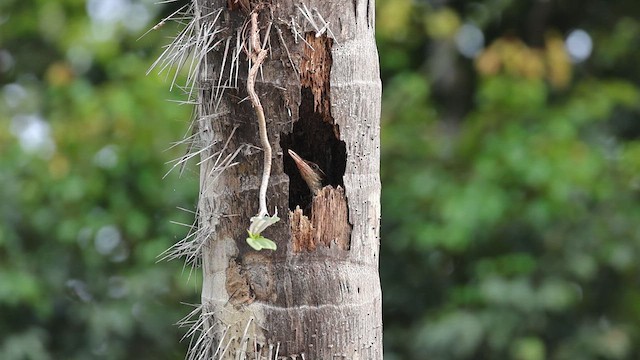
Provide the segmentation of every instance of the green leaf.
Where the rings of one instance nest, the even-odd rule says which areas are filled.
[[[246,240],[249,245],[254,249],[258,251],[263,250],[261,249],[276,250],[278,246],[272,240],[262,237],[264,236],[249,233],[250,235]]]

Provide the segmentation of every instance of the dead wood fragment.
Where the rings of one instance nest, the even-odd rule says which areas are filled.
[[[293,211],[289,212],[292,236],[292,251],[295,253],[303,252],[305,251],[310,252],[315,251],[316,247],[313,237],[313,228],[308,217],[304,215],[302,210],[299,206]]]
[[[331,186],[326,186],[319,191],[314,197],[312,202],[311,219],[304,215],[301,209],[298,206],[294,211],[290,212],[290,220],[292,236],[292,248],[293,252],[314,252],[318,246],[331,247],[336,247],[342,250],[349,250],[350,246],[351,225],[349,224],[347,203],[343,188],[339,186],[335,189]]]
[[[313,94],[314,100],[314,110],[323,115],[323,120],[331,124],[335,124],[331,115],[330,86],[330,78],[332,63],[331,47],[334,41],[325,35],[316,38],[314,31],[305,34],[307,44],[304,48],[304,52],[301,60],[300,69],[301,86],[310,88]]]

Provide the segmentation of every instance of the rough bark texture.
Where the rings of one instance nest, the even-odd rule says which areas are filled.
[[[278,251],[254,251],[245,242],[249,219],[258,212],[258,189],[263,166],[255,112],[249,101],[245,101],[246,57],[241,53],[238,90],[227,90],[217,106],[215,95],[220,66],[225,56],[223,51],[211,51],[199,80],[198,128],[201,143],[214,145],[202,153],[199,225],[208,235],[203,246],[203,312],[208,315],[202,333],[215,339],[210,358],[231,358],[310,359],[382,359],[381,294],[378,271],[380,196],[379,167],[379,122],[381,87],[374,35],[374,2],[366,0],[342,1],[315,0],[303,1],[311,15],[319,14],[331,30],[315,36],[324,25],[318,16],[315,26],[302,15],[299,1],[274,0],[260,12],[261,36],[266,34],[270,20],[269,54],[256,83],[256,90],[262,102],[274,156],[268,192],[268,209],[276,208],[282,219],[262,234],[278,243]],[[312,200],[286,152],[289,147],[307,159],[315,162],[326,172],[328,185]],[[224,7],[222,22],[231,36],[241,29],[248,16],[243,7],[252,6],[248,1],[215,0],[199,3],[196,10],[205,15],[213,9]],[[220,174],[214,171],[216,157],[211,155],[224,149],[222,158],[241,148],[234,165]],[[219,343],[222,350],[213,356]],[[202,17],[201,22],[210,21],[211,17]]]

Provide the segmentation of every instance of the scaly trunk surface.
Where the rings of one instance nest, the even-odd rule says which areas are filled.
[[[276,209],[282,219],[262,234],[277,243],[277,250],[254,251],[245,241],[250,218],[258,213],[258,194],[263,166],[255,109],[246,97],[247,55],[235,41],[248,38],[250,26],[244,26],[254,5],[248,1],[219,1],[194,1],[197,20],[201,29],[215,22],[222,40],[200,65],[197,125],[200,145],[207,148],[201,155],[201,190],[198,208],[198,228],[205,236],[202,249],[203,280],[202,299],[204,320],[200,342],[191,349],[204,358],[223,359],[356,359],[373,360],[382,358],[381,292],[378,271],[380,200],[379,160],[379,126],[381,87],[374,35],[374,2],[369,0],[339,1],[318,0],[300,1],[273,0],[259,10],[260,37],[269,34],[266,46],[269,52],[257,79],[255,88],[266,114],[268,135],[273,151],[273,165],[267,194],[269,211]],[[288,154],[288,148],[317,164],[325,173],[324,188],[313,197]],[[229,155],[235,165],[220,172],[218,166]],[[221,73],[223,81],[236,88],[228,89],[219,97]],[[238,63],[237,74],[229,67]],[[216,19],[215,10],[223,9]]]

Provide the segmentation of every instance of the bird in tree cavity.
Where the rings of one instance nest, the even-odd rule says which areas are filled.
[[[314,196],[319,192],[322,187],[322,181],[326,176],[324,172],[320,169],[318,165],[310,161],[305,160],[292,150],[289,149],[288,152],[292,158],[302,177],[305,182]]]

